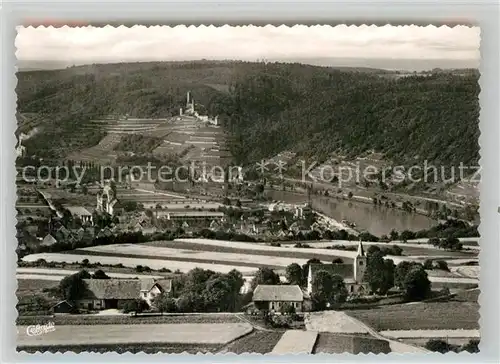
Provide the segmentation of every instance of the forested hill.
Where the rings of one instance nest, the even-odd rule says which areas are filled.
[[[285,150],[295,151],[305,156],[323,160],[333,152],[356,156],[367,150],[373,150],[384,153],[387,158],[403,163],[425,159],[434,163],[458,166],[460,162],[474,165],[478,162],[479,112],[478,96],[479,92],[478,75],[475,71],[462,74],[441,73],[423,76],[414,76],[398,78],[298,65],[267,64],[260,69],[248,73],[236,81],[224,103],[226,126],[234,136],[233,153],[241,163],[253,162]]]
[[[35,126],[41,131],[25,143],[29,150],[36,150],[40,156],[48,156],[95,144],[102,135],[95,127],[88,129],[86,121],[104,114],[128,114],[133,117],[166,117],[178,114],[178,108],[184,104],[186,90],[190,90],[197,103],[197,109],[212,115],[218,114],[226,130],[233,136],[231,146],[238,163],[248,163],[271,156],[284,150],[292,150],[307,156],[321,159],[338,150],[354,156],[371,149],[384,153],[391,159],[405,161],[418,157],[445,164],[474,163],[478,160],[479,113],[477,72],[437,73],[433,75],[402,77],[394,73],[330,68],[297,64],[261,63],[222,61],[200,61],[196,62],[157,62],[93,65],[73,67],[62,70],[18,72],[18,110],[20,114],[36,115]]]

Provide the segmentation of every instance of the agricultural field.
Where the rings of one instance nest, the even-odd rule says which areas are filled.
[[[251,325],[244,323],[212,324],[165,324],[135,325],[107,325],[103,327],[99,325],[81,325],[77,326],[69,325],[56,326],[56,330],[37,336],[27,336],[26,326],[18,326],[18,337],[17,341],[20,346],[75,345],[128,344],[154,343],[177,344],[224,344],[250,333],[253,329]]]
[[[357,354],[362,353],[366,354],[370,353],[379,354],[381,353],[386,354],[391,352],[391,348],[388,341],[384,340],[376,339],[370,336],[358,336],[342,335],[325,332],[320,332],[313,350],[314,355],[322,353],[327,354],[341,354],[346,353]]]
[[[185,262],[165,259],[126,258],[128,257],[94,255],[88,254],[52,253],[40,253],[28,255],[22,258],[23,261],[34,262],[41,258],[49,262],[64,262],[69,263],[80,262],[84,259],[88,259],[89,263],[94,264],[99,264],[112,265],[121,264],[126,267],[134,268],[139,265],[151,267],[151,269],[158,270],[165,268],[169,269],[173,271],[187,272],[195,267],[212,270],[217,272],[226,273],[235,268],[234,266],[218,264]],[[237,266],[238,270],[243,274],[253,274],[256,268],[248,266]]]
[[[462,302],[450,301],[448,302],[430,302],[382,306],[365,310],[353,310],[345,311],[347,315],[354,317],[362,322],[378,331],[391,330],[428,330],[435,329],[444,330],[467,329],[479,329],[479,304],[472,302]],[[449,321],[444,318],[450,317]]]
[[[218,353],[222,353],[220,354],[229,353],[241,354],[248,353],[256,353],[263,354],[270,353],[281,338],[284,332],[276,331],[266,331],[254,330],[253,332],[247,335],[240,338],[226,346],[223,350]]]
[[[272,354],[311,354],[314,348],[317,339],[318,333],[313,331],[291,330],[287,330],[282,336],[272,351]]]
[[[243,323],[236,314],[178,314],[174,315],[170,314],[166,315],[140,315],[136,316],[122,315],[68,315],[41,317],[24,316],[17,318],[17,325],[27,326],[28,325],[43,324],[49,322],[53,322],[56,326],[69,325],[73,326],[88,325],[124,325],[169,324],[232,324]]]
[[[210,353],[216,353],[224,345],[220,344],[190,344],[178,343],[172,344],[156,343],[152,344],[144,343],[139,344],[105,344],[83,345],[62,345],[23,346],[18,344],[17,351],[23,351],[29,353],[43,352],[60,353],[70,352],[75,353],[87,352],[100,353],[114,352],[120,354],[129,352],[134,354],[138,353],[155,354],[159,353],[178,354],[186,353],[195,355],[199,353],[203,354]]]
[[[115,162],[117,158],[117,153],[113,151],[116,146],[120,143],[121,138],[123,134],[118,134],[110,133],[105,136],[97,145],[79,151],[73,152],[68,156],[68,159],[82,161],[94,162],[98,161],[102,164],[110,164]]]
[[[108,245],[91,247],[78,250],[78,252],[94,252],[98,254],[105,253],[112,254],[116,256],[137,257],[135,256],[151,259],[159,259],[164,258],[189,262],[193,262],[225,264],[237,266],[253,266],[257,268],[263,266],[267,266],[273,268],[285,267],[293,263],[305,264],[307,259],[290,258],[275,256],[260,256],[257,263],[255,257],[251,255],[235,253],[213,252],[177,249],[164,247],[163,248],[134,244],[120,244],[118,245]]]
[[[40,279],[34,279],[24,280],[22,279],[17,281],[18,286],[16,291],[18,295],[26,295],[26,296],[35,294],[40,292],[46,288],[54,288],[57,284],[48,280]]]
[[[363,242],[363,245],[367,248],[373,245],[382,248],[388,248],[396,245],[403,249],[402,255],[407,256],[426,256],[430,258],[439,257],[444,257],[448,258],[459,257],[465,258],[466,257],[477,258],[477,249],[473,249],[473,251],[445,251],[428,244],[408,243],[383,243]],[[338,245],[342,245],[346,247],[357,247],[358,243],[357,241],[331,241],[311,242],[307,242],[308,245],[315,248],[325,248]],[[291,246],[297,242],[290,242]]]
[[[233,253],[237,254],[259,256],[282,257],[286,258],[305,259],[317,258],[323,261],[331,261],[337,256],[333,254],[328,254],[333,251],[325,250],[294,248],[272,247],[262,243],[246,243],[231,241],[226,241],[202,239],[177,239],[173,241],[156,241],[144,243],[143,245],[158,247],[167,247],[177,249],[208,252]],[[352,258],[343,256],[342,259],[346,262],[352,261]],[[349,256],[352,254],[344,254]]]
[[[94,273],[95,268],[90,269],[86,268],[74,269],[64,269],[42,268],[32,268],[18,267],[16,270],[16,274],[22,276],[26,275],[30,275],[35,277],[40,275],[41,276],[49,277],[52,276],[62,276],[62,277],[70,275],[77,273],[82,269],[86,269],[90,273]],[[160,278],[172,275],[167,273],[163,273],[160,275],[156,275],[144,274],[133,271],[132,269],[122,268],[103,267],[103,270],[105,270],[106,274],[112,278],[122,278],[129,279],[137,277],[144,278]],[[119,272],[115,272],[118,270],[123,271],[127,271],[127,273]]]

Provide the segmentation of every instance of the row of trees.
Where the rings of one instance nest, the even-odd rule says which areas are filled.
[[[167,293],[163,293],[154,299],[153,304],[160,312],[231,312],[239,309],[240,299],[239,293],[244,281],[241,273],[235,269],[225,274],[217,273],[212,271],[199,268],[195,268],[186,274],[174,277],[174,297]]]
[[[463,245],[459,240],[458,238],[454,237],[449,237],[447,238],[431,238],[428,242],[429,244],[442,249],[447,250],[457,251],[462,250],[463,246]]]
[[[376,246],[370,246],[367,252],[367,266],[365,276],[371,290],[376,293],[384,295],[393,287],[397,287],[403,291],[407,300],[419,300],[427,298],[431,291],[431,283],[425,270],[423,265],[419,263],[404,261],[400,263],[396,266],[391,259],[384,259],[385,252]]]

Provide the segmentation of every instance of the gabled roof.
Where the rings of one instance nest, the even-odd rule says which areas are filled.
[[[41,243],[42,246],[50,246],[58,242],[57,241],[51,234],[47,234],[49,235],[46,235]]]
[[[66,208],[72,215],[83,216],[92,216],[92,214],[85,208],[81,206],[67,206]]]
[[[55,304],[50,307],[52,309],[57,306],[65,304],[64,305],[70,306],[68,307],[73,307],[73,305],[69,302],[66,300],[62,300],[64,301],[61,301]]]
[[[297,302],[303,300],[303,293],[298,285],[258,285],[255,289],[253,293],[253,301],[284,301]]]
[[[98,299],[135,299],[139,298],[141,286],[141,281],[137,279],[133,280],[123,279],[86,279],[82,280],[86,283],[87,289],[83,298]]]
[[[140,279],[141,283],[141,287],[140,290],[143,291],[149,291],[156,285],[158,285],[163,292],[170,292],[172,289],[172,280],[170,279],[158,279],[158,280],[151,278],[147,278],[145,279]]]
[[[316,263],[318,264],[310,264],[309,267],[311,271],[313,278],[318,271],[324,270],[334,275],[338,275],[344,278],[351,278],[354,276],[353,263],[335,264],[322,264]]]

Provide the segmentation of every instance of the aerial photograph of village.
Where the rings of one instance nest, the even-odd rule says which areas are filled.
[[[17,350],[29,353],[42,352],[223,353],[295,354],[479,352],[479,123],[479,28],[472,27],[389,26],[141,27],[19,28],[16,42],[18,63],[16,152],[17,220]]]

